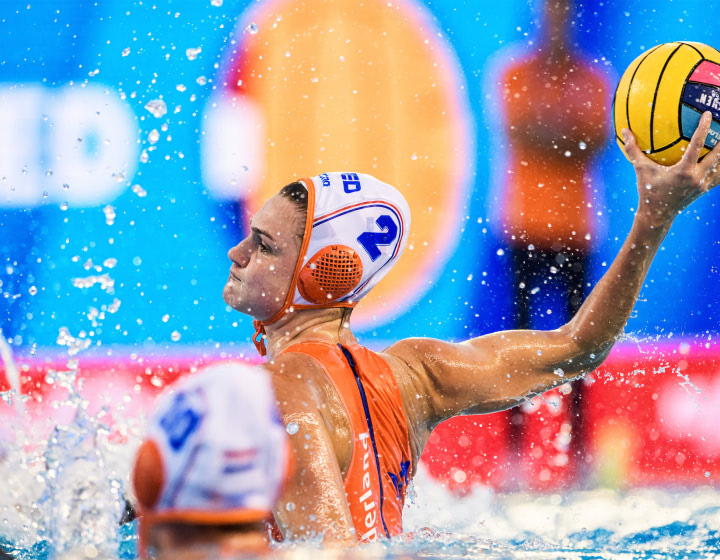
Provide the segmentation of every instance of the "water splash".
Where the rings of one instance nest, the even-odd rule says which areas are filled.
[[[0,357],[4,365],[6,378],[11,388],[11,395],[17,417],[21,418],[23,414],[23,410],[20,397],[21,393],[21,385],[19,372],[13,358],[11,350],[4,337],[2,329],[0,329]]]
[[[80,337],[76,338],[71,335],[67,327],[61,327],[56,341],[59,345],[68,347],[67,352],[69,356],[72,356],[83,350],[87,349],[91,343],[91,339]]]
[[[0,478],[4,481],[0,488],[0,542],[18,558],[30,560],[60,559],[71,550],[82,551],[79,557],[116,558],[120,544],[118,525],[124,508],[123,482],[117,473],[126,471],[109,464],[108,428],[99,420],[108,412],[103,407],[92,417],[88,412],[89,402],[81,396],[82,380],[77,381],[77,360],[70,360],[68,370],[49,370],[46,383],[67,391],[67,398],[53,402],[53,406],[70,410],[72,418],[69,422],[52,425],[48,439],[38,443],[20,441],[13,445],[6,461],[0,462]]]
[[[196,47],[198,48],[190,48],[186,49],[186,57],[190,60],[195,60],[200,53],[202,52],[202,48],[200,47]]]
[[[154,117],[159,118],[163,116],[167,113],[167,106],[164,100],[159,99],[149,101],[145,106],[145,109],[151,113]]]
[[[46,522],[45,535],[53,551],[58,554],[69,551],[79,546],[92,547],[102,555],[115,555],[119,544],[117,530],[124,502],[121,491],[121,481],[112,479],[108,475],[103,455],[98,444],[98,437],[101,432],[107,432],[108,428],[99,423],[98,419],[87,414],[88,402],[81,397],[76,386],[74,372],[70,372],[70,396],[66,402],[76,410],[73,419],[68,426],[57,425],[50,436],[44,455],[45,467],[45,491],[40,501]]]
[[[109,294],[114,294],[114,288],[115,280],[109,276],[110,275],[106,273],[101,275],[94,275],[86,277],[81,277],[73,278],[73,286],[80,288],[88,288],[92,287],[96,284],[100,284],[101,289],[105,291]]]

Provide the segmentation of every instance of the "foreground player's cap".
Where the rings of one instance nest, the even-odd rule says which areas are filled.
[[[270,518],[273,505],[281,492],[288,475],[288,448],[286,431],[277,411],[275,398],[267,372],[260,366],[251,367],[245,364],[230,363],[211,366],[173,386],[170,391],[160,397],[151,416],[146,437],[136,457],[133,482],[140,508],[140,535],[143,542],[151,525],[163,522],[198,524],[241,524],[262,521]]]

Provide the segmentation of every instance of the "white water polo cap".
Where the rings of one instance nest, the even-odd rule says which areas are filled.
[[[146,546],[148,529],[154,524],[164,522],[219,525],[252,523],[269,519],[275,502],[283,489],[289,473],[289,447],[286,431],[276,407],[276,400],[269,376],[262,366],[253,367],[240,363],[225,363],[211,366],[181,381],[158,399],[151,416],[145,439],[137,454],[133,475],[133,483],[141,514],[140,527],[141,547]]]
[[[301,309],[339,307],[354,307],[389,271],[399,258],[407,243],[410,225],[410,209],[402,194],[392,186],[368,174],[331,172],[298,181],[308,189],[308,209],[302,245],[287,299],[282,309],[267,321],[256,321],[255,343],[262,356],[265,352],[262,336],[264,332],[263,326],[278,321],[290,308]]]

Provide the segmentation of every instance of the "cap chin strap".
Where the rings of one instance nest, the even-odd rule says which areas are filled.
[[[262,357],[266,356],[267,350],[265,343],[266,333],[263,323],[257,320],[253,320],[253,325],[255,329],[255,333],[252,337],[253,342],[257,350]]]

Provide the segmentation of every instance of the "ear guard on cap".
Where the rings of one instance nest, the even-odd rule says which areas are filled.
[[[363,270],[362,259],[352,248],[342,245],[333,245],[323,248],[310,258],[299,273],[297,287],[303,297],[310,302],[320,304],[326,303],[342,297],[351,292],[359,283],[362,277]]]

